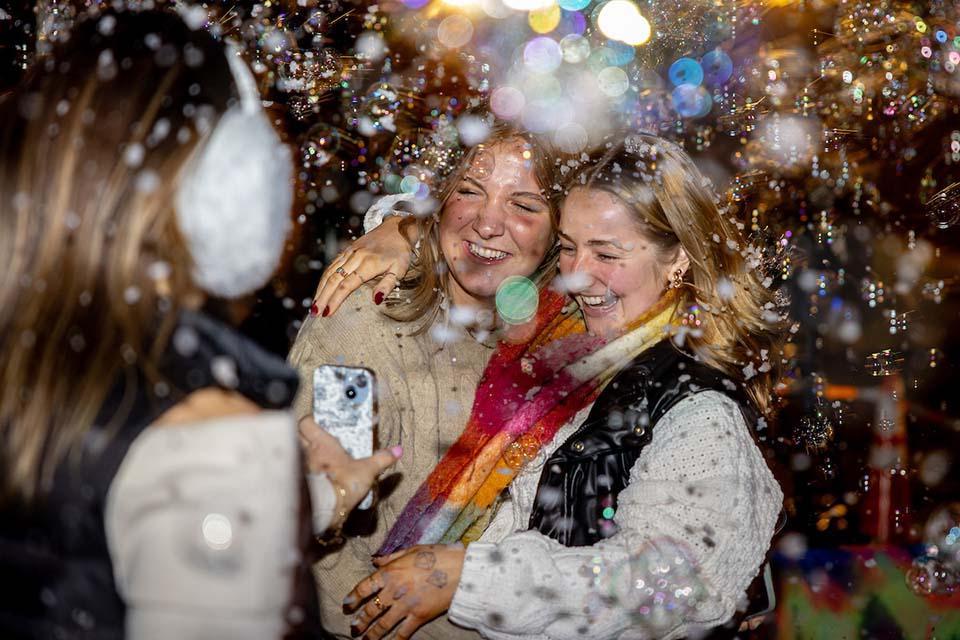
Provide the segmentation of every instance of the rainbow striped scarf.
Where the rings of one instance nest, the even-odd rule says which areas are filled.
[[[490,359],[477,390],[471,416],[463,432],[412,497],[389,532],[377,555],[384,555],[419,544],[468,542],[480,535],[477,525],[503,490],[508,486],[524,463],[534,457],[579,410],[593,402],[608,381],[627,363],[664,337],[678,301],[672,289],[634,324],[632,330],[609,343],[586,333],[580,314],[565,314],[562,309],[570,299],[549,289],[541,292],[533,339],[519,344],[501,342]]]

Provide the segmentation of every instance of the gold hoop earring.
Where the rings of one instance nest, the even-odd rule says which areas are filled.
[[[683,284],[683,272],[681,269],[677,269],[674,273],[672,281],[670,285],[671,288],[680,288]]]

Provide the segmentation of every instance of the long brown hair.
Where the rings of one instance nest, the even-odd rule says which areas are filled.
[[[155,11],[123,14],[105,13],[78,26],[65,47],[39,63],[0,109],[0,254],[10,258],[0,277],[0,433],[4,442],[0,467],[0,498],[33,499],[49,480],[56,465],[78,448],[115,381],[153,371],[182,301],[192,292],[190,255],[176,224],[173,203],[180,175],[199,142],[229,105],[233,90],[224,49],[204,31],[192,31],[175,15]]]
[[[441,205],[439,211],[431,215],[403,220],[403,224],[417,224],[420,241],[418,256],[409,273],[401,282],[399,298],[389,301],[384,313],[390,318],[404,322],[427,319],[417,332],[427,329],[439,310],[440,301],[449,291],[449,272],[441,248],[439,234],[439,221],[444,205],[460,184],[480,150],[502,145],[515,141],[521,141],[530,155],[534,175],[547,200],[550,211],[552,228],[556,230],[559,219],[557,199],[560,191],[553,188],[558,182],[557,158],[551,146],[543,139],[508,122],[493,118],[489,134],[483,142],[467,149],[457,166],[443,181],[436,196]],[[557,254],[556,247],[551,243],[551,248],[543,258],[538,269],[530,278],[540,287],[546,286],[554,274]]]
[[[734,221],[723,215],[705,178],[687,153],[671,142],[649,134],[639,133],[624,136],[595,163],[584,167],[570,176],[568,190],[578,187],[608,191],[628,205],[646,236],[656,247],[664,265],[672,262],[681,246],[691,262],[679,285],[682,309],[691,324],[683,337],[685,347],[708,365],[743,383],[750,400],[763,413],[769,415],[772,409],[772,389],[781,372],[783,320],[779,314],[774,294],[763,283],[760,255],[747,244]],[[674,274],[663,274],[665,287]]]

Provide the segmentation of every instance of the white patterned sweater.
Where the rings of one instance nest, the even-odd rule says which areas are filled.
[[[579,412],[509,486],[509,496],[479,541],[469,545],[461,579],[448,615],[452,621],[497,640],[590,638],[594,640],[613,639],[680,638],[728,621],[745,600],[745,591],[764,561],[784,497],[753,439],[737,405],[721,392],[704,391],[680,401],[656,423],[652,437],[631,471],[630,484],[619,493],[617,510],[612,517],[619,529],[614,535],[589,547],[566,547],[539,532],[527,529],[544,460],[568,438],[588,415],[590,406]]]

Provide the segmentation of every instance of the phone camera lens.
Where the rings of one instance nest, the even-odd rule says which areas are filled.
[[[346,397],[352,400],[356,397],[357,393],[356,389],[352,386],[350,386],[346,388],[345,393]]]
[[[367,381],[366,377],[361,375],[356,378],[355,383],[357,387],[362,388],[366,387],[367,385]]]

